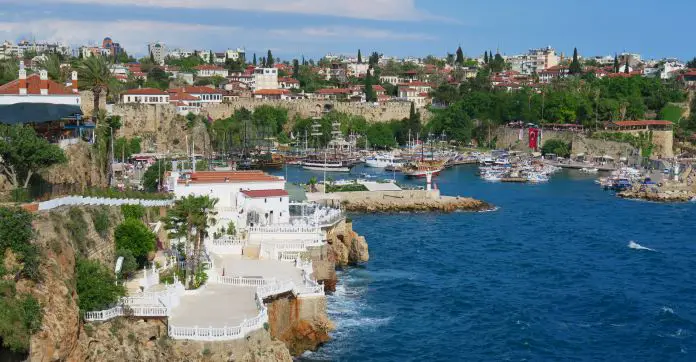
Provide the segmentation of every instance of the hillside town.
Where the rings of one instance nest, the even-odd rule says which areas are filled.
[[[345,269],[369,261],[368,242],[353,229],[352,215],[387,214],[395,220],[400,212],[498,212],[496,205],[441,190],[448,169],[477,167],[467,182],[508,183],[522,187],[550,182],[559,174],[592,179],[617,200],[621,198],[676,203],[696,202],[696,110],[696,59],[643,59],[641,54],[626,52],[604,55],[559,52],[549,45],[520,54],[506,54],[500,49],[467,56],[460,45],[447,54],[397,58],[375,51],[280,59],[271,50],[255,53],[240,47],[188,50],[152,40],[138,59],[115,38],[106,35],[100,43],[77,46],[38,41],[4,41],[0,47],[0,153],[1,236],[7,239],[8,258],[0,266],[0,279],[12,285],[0,298],[21,330],[0,329],[0,340],[10,351],[35,360],[95,360],[122,348],[121,359],[289,361],[329,342],[335,327],[327,310]]]

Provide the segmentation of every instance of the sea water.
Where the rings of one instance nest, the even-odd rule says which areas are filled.
[[[332,340],[316,352],[303,355],[305,361],[596,361],[696,361],[696,204],[661,204],[620,199],[593,183],[593,177],[572,171],[561,172],[543,185],[491,183],[478,179],[475,166],[462,166],[444,171],[435,181],[443,194],[469,196],[485,200],[500,207],[496,212],[437,214],[351,214],[356,232],[366,237],[370,251],[369,263],[340,271],[336,293],[328,297],[329,315],[336,326]],[[308,173],[295,168],[288,170],[289,181],[306,182],[312,175],[322,180],[322,173]],[[398,181],[419,184],[424,181],[404,181],[396,174]],[[390,172],[380,177],[393,177]]]

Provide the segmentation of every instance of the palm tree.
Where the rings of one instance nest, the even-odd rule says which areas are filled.
[[[315,192],[317,191],[316,187],[317,183],[317,178],[315,177],[311,177],[308,183],[310,187],[310,192]]]
[[[39,62],[39,67],[46,70],[49,78],[57,82],[64,83],[67,77],[67,72],[61,68],[61,62],[59,58],[56,54],[50,54],[45,56],[45,58]]]
[[[106,92],[106,96],[107,96],[114,79],[109,68],[109,65],[105,58],[96,56],[91,56],[80,62],[77,68],[81,86],[86,89],[90,90],[93,94],[94,105],[92,118],[96,120],[96,116],[99,109],[100,99],[103,92]]]
[[[185,279],[189,282],[190,287],[194,286],[193,280],[200,262],[200,254],[202,242],[207,235],[207,228],[216,223],[215,217],[216,213],[214,208],[219,199],[212,199],[208,196],[198,196],[191,195],[175,201],[174,206],[168,210],[168,214],[165,220],[166,227],[170,232],[170,237],[175,238],[185,238],[186,244],[186,254],[187,266]]]

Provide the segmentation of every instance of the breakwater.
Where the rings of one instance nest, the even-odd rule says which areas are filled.
[[[442,196],[438,190],[406,190],[402,191],[368,191],[321,194],[309,194],[308,199],[335,207],[339,206],[348,211],[374,213],[405,212],[438,212],[471,211],[484,211],[493,210],[495,207],[486,202],[467,197],[451,196]]]

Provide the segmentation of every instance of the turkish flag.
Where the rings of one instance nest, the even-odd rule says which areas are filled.
[[[528,129],[529,141],[529,148],[536,150],[538,147],[538,141],[539,129],[537,128],[530,128]]]

